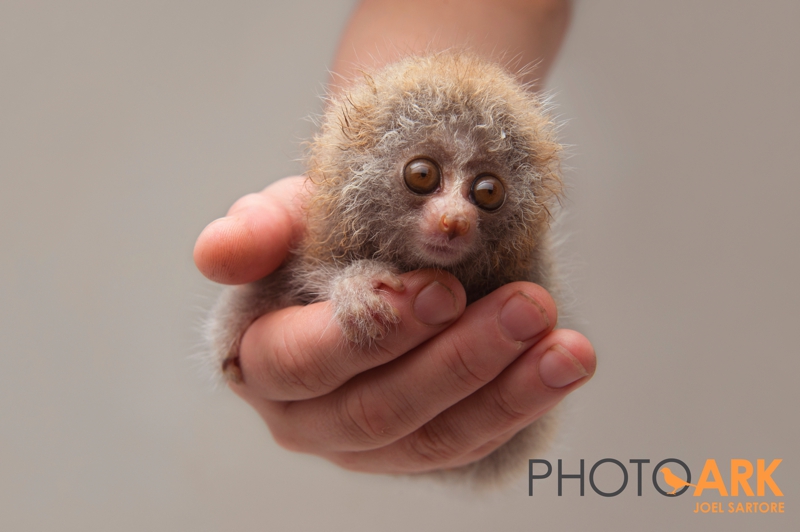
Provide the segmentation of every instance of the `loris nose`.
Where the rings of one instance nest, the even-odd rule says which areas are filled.
[[[447,234],[450,240],[456,237],[466,235],[470,228],[470,224],[468,220],[462,216],[458,215],[453,215],[443,214],[440,220],[439,227],[441,231]]]

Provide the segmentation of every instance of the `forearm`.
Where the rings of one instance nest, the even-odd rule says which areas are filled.
[[[356,8],[343,34],[332,68],[333,74],[349,80],[360,68],[378,67],[410,54],[430,52],[452,48],[466,48],[482,56],[506,65],[509,70],[517,71],[526,66],[532,66],[524,74],[523,81],[532,82],[535,89],[540,87],[554,61],[567,30],[571,11],[571,1],[564,0],[363,0]],[[332,85],[338,85],[341,79],[333,79]]]

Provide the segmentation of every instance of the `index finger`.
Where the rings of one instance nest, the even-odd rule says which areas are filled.
[[[255,321],[243,335],[239,352],[239,362],[244,381],[235,388],[262,399],[278,401],[300,400],[325,395],[356,375],[397,358],[440,332],[461,315],[466,305],[466,294],[457,279],[449,273],[431,269],[423,269],[399,275],[405,288],[400,292],[387,289],[382,293],[399,316],[399,323],[388,331],[386,335],[365,346],[360,346],[347,341],[333,317],[334,305],[329,301],[285,308],[266,314]]]
[[[194,250],[194,260],[198,269],[210,280],[224,284],[244,284],[264,277],[276,269],[286,258],[291,244],[303,230],[302,201],[307,179],[301,175],[278,180],[260,192],[241,197],[231,208],[226,216],[210,223],[199,235]]]

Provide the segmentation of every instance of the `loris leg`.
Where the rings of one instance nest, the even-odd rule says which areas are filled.
[[[383,337],[399,320],[396,310],[389,304],[383,293],[388,288],[398,291],[404,290],[404,286],[392,267],[376,261],[365,260],[356,262],[341,270],[318,268],[312,276],[304,276],[290,263],[264,279],[244,285],[226,288],[211,313],[206,325],[206,333],[211,349],[211,363],[228,381],[241,382],[242,376],[238,358],[241,339],[247,329],[256,319],[269,312],[292,305],[327,296],[334,303],[335,317],[349,341],[362,345]]]
[[[359,345],[364,345],[384,337],[399,320],[398,314],[385,297],[386,288],[399,292],[404,291],[404,286],[395,269],[387,264],[371,260],[362,260],[349,265],[332,279],[330,287],[330,298],[334,305],[335,317],[347,339]]]
[[[211,350],[211,365],[229,381],[242,382],[242,376],[239,364],[239,348],[242,337],[249,326],[262,315],[292,303],[287,300],[285,285],[285,275],[283,271],[278,271],[266,278],[246,285],[228,287],[224,290],[212,311],[206,324],[206,334]]]

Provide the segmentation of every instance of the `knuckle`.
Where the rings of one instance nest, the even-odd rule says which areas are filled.
[[[289,432],[270,427],[270,431],[275,442],[284,449],[294,452],[303,452],[305,449],[294,435]]]
[[[287,450],[297,452],[309,452],[310,447],[307,435],[302,430],[298,430],[300,426],[293,417],[291,407],[293,403],[289,402],[280,402],[276,403],[268,402],[261,404],[263,408],[259,408],[259,413],[267,426],[275,442],[281,447]]]
[[[461,456],[462,452],[454,442],[456,441],[445,431],[440,426],[436,426],[432,423],[428,423],[415,432],[412,438],[408,439],[413,454],[424,463],[432,465],[440,465],[448,463],[456,459]]]
[[[490,396],[492,415],[495,420],[508,423],[514,423],[522,421],[528,418],[530,414],[526,409],[524,404],[515,396],[507,391],[502,386],[496,386]]]
[[[483,444],[478,447],[467,452],[457,460],[452,463],[450,467],[456,467],[463,466],[474,463],[485,458],[497,450],[512,437],[507,436],[502,436],[493,439]],[[501,459],[498,455],[497,459]]]
[[[397,351],[395,342],[386,342],[376,341],[364,348],[360,354],[365,360],[378,365],[394,359],[403,354],[404,353]]]
[[[354,390],[354,392],[346,395],[339,410],[341,424],[348,438],[361,448],[369,448],[378,447],[395,438],[397,427],[397,416],[393,411],[385,406],[383,402],[372,400],[364,390]]]
[[[451,343],[447,349],[442,350],[443,361],[449,370],[448,374],[451,378],[456,380],[458,385],[465,391],[471,391],[482,386],[493,379],[496,375],[491,364],[492,357],[483,356],[468,342],[462,339]]]
[[[281,327],[282,333],[274,346],[270,363],[266,364],[269,380],[278,384],[282,387],[295,390],[300,389],[312,395],[319,395],[329,389],[329,384],[325,380],[325,373],[315,361],[315,357],[307,351],[298,348],[298,341],[291,327]]]

